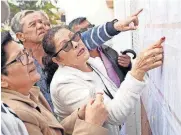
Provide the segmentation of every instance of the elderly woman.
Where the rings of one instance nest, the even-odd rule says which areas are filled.
[[[132,111],[136,102],[139,98],[141,92],[145,86],[144,76],[147,71],[162,65],[163,54],[163,49],[161,45],[165,38],[159,40],[158,42],[152,45],[146,50],[141,53],[137,58],[131,70],[127,75],[119,89],[114,84],[109,78],[103,65],[102,61],[98,59],[89,57],[89,53],[81,39],[79,33],[73,33],[65,26],[60,27],[55,27],[48,31],[43,40],[43,46],[44,50],[47,54],[46,59],[44,59],[44,63],[50,68],[48,74],[52,75],[54,74],[50,87],[51,94],[53,103],[55,108],[55,111],[61,119],[66,117],[79,107],[87,103],[90,98],[93,97],[96,92],[104,92],[104,101],[109,113],[109,120],[105,123],[105,127],[109,129],[109,135],[119,135],[119,126],[123,123],[125,119]],[[55,67],[52,61],[59,66],[55,73],[52,72],[51,67]]]
[[[29,135],[62,135],[66,132],[67,133],[75,135],[104,135],[108,133],[107,129],[101,127],[107,117],[107,112],[104,106],[103,101],[102,95],[98,94],[96,95],[96,99],[89,102],[85,108],[85,106],[71,114],[70,116],[63,120],[61,124],[58,122],[52,113],[50,107],[43,96],[38,87],[33,86],[40,78],[39,74],[36,70],[32,56],[30,51],[26,50],[22,45],[20,45],[13,41],[11,35],[7,32],[2,32],[1,35],[1,75],[2,101],[7,104],[11,108],[12,108],[17,115],[24,123],[28,131]],[[99,115],[99,118],[95,117]],[[21,130],[21,128],[18,129]]]

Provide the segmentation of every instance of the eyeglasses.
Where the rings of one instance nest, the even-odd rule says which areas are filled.
[[[96,26],[93,24],[89,24],[88,28],[92,28]]]
[[[23,54],[17,57],[16,58],[16,59],[12,61],[5,65],[2,69],[4,69],[8,66],[16,62],[22,62],[20,63],[24,66],[28,64],[29,60],[28,56],[29,57],[32,57],[32,50],[27,51],[25,48],[23,51]]]
[[[82,33],[89,30],[90,29],[91,29],[96,26],[94,24],[90,24],[85,28],[80,29],[80,33]]]
[[[77,42],[79,42],[80,38],[81,40],[81,36],[80,32],[76,32],[69,41],[67,41],[59,51],[53,55],[52,56],[52,57],[56,57],[61,50],[62,52],[62,50],[66,52],[69,52],[73,47],[72,41]]]

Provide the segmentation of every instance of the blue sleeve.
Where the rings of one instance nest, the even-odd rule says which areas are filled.
[[[100,46],[104,43],[109,40],[114,36],[120,33],[119,31],[115,30],[114,25],[113,27],[113,22],[108,22],[108,23],[95,27],[87,31],[83,32],[81,36],[82,40],[89,50],[92,50]]]

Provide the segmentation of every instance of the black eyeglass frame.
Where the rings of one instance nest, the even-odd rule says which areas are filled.
[[[72,41],[76,42],[80,42],[79,41],[81,38],[81,33],[79,32],[77,32],[74,34],[73,35],[70,39],[70,40],[66,42],[64,46],[58,51],[54,54],[53,53],[52,57],[56,57],[61,50],[62,52],[62,50],[66,52],[69,52],[73,47]],[[66,49],[69,44],[70,42],[71,48],[67,50],[65,50],[65,47]],[[78,40],[75,40],[75,39],[78,34],[79,39],[78,37]]]
[[[28,59],[29,55],[30,57],[34,56],[32,54],[32,50],[29,50],[29,51],[25,49],[23,50],[23,54],[17,57],[13,60],[4,66],[3,65],[2,70],[9,66],[10,65],[16,62],[21,62],[22,65],[25,66],[28,64]],[[22,55],[23,56],[26,55],[26,60],[27,58],[26,64],[23,63],[21,59]]]

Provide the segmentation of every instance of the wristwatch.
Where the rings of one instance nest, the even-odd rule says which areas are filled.
[[[114,19],[113,22],[113,23],[118,22],[118,19]]]
[[[117,20],[119,19],[114,19],[112,22],[113,28],[114,26],[114,24],[119,21]],[[115,29],[117,32],[121,32],[119,31]]]

